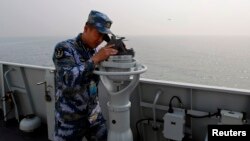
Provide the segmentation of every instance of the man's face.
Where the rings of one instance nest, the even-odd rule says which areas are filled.
[[[104,34],[100,33],[96,28],[88,26],[87,28],[86,26],[86,32],[85,32],[88,37],[88,42],[87,40],[88,45],[92,48],[95,48],[102,43]]]

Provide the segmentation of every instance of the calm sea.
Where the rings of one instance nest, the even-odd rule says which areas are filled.
[[[141,76],[143,77],[152,79],[191,83],[198,84],[202,84],[214,86],[219,86],[235,88],[250,89],[250,37],[244,36],[158,36],[133,36],[135,37],[129,36],[125,42],[128,48],[133,48],[136,54],[134,59],[148,66],[148,71]],[[4,61],[11,62],[44,66],[53,66],[52,57],[53,50],[56,43],[69,38],[70,37],[32,37],[22,38],[0,38],[0,61]]]

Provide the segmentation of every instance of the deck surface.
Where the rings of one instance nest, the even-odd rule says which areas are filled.
[[[15,119],[11,119],[7,121],[9,122],[4,122],[3,117],[3,115],[1,111],[0,112],[0,141],[49,141],[48,138],[47,132],[47,128],[46,124],[42,124],[42,126],[38,128],[38,129],[31,133],[26,133],[21,131],[18,127],[19,127],[17,122]]]

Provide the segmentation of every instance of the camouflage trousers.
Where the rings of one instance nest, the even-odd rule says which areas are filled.
[[[54,141],[82,141],[83,137],[84,137],[89,141],[106,141],[107,139],[107,130],[105,122],[105,120],[100,120],[92,126],[90,124],[88,120],[87,119],[85,120],[81,120],[69,123],[63,123],[59,121],[56,121],[54,137]],[[100,117],[99,119],[101,119]]]

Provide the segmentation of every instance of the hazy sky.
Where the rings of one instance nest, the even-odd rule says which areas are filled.
[[[112,30],[115,34],[122,35],[250,35],[250,0],[0,0],[0,37],[19,36],[48,36],[75,35],[83,31],[83,26],[88,16],[89,12],[93,9],[106,13],[113,21]]]

